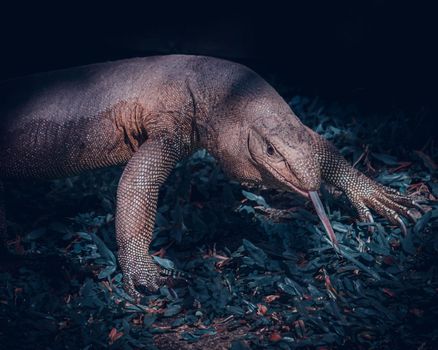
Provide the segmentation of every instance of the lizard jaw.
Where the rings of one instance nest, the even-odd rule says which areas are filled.
[[[287,181],[289,188],[290,186],[293,190],[295,192],[305,197],[306,198],[310,199],[310,192],[303,190],[293,184],[289,181]]]

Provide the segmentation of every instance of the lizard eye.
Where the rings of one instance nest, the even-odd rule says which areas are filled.
[[[269,143],[267,144],[267,148],[266,150],[267,154],[271,156],[274,155],[275,151],[274,147]]]

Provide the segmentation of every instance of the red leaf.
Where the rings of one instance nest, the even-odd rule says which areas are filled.
[[[267,311],[268,310],[266,306],[262,304],[257,304],[258,309],[257,312],[258,315],[265,315]]]
[[[110,346],[112,344],[124,335],[124,333],[122,332],[118,332],[116,328],[113,327],[109,333],[108,335],[109,339],[109,342]]]
[[[391,297],[395,297],[396,295],[393,291],[387,288],[384,288],[382,289],[384,293]]]
[[[281,341],[282,337],[278,332],[275,331],[271,333],[270,338],[269,336],[270,341],[275,342]]]
[[[280,295],[269,295],[264,298],[267,303],[270,303],[280,298]]]

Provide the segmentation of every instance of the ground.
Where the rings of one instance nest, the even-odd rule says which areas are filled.
[[[171,265],[191,275],[187,282],[180,281],[170,288],[162,288],[158,294],[145,297],[140,305],[133,305],[121,287],[114,232],[115,189],[122,169],[106,169],[66,179],[50,181],[7,183],[9,247],[14,256],[3,260],[0,266],[0,343],[7,349],[139,349],[311,349],[431,349],[438,341],[438,224],[438,205],[433,201],[438,195],[437,159],[438,151],[430,140],[424,140],[424,147],[413,150],[400,146],[401,136],[409,130],[409,120],[399,113],[365,118],[354,108],[296,96],[289,102],[303,121],[332,141],[355,166],[382,183],[414,195],[422,195],[431,201],[425,207],[427,212],[415,225],[410,225],[408,235],[404,238],[399,229],[377,216],[374,233],[369,234],[368,225],[356,224],[354,212],[343,197],[323,188],[322,197],[341,247],[341,254],[335,253],[309,203],[293,194],[260,188],[249,188],[231,181],[225,177],[212,157],[202,151],[180,164],[162,190],[152,251],[162,265]]]

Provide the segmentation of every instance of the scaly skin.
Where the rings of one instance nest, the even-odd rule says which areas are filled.
[[[154,224],[159,189],[177,162],[198,148],[207,148],[217,159],[228,174],[241,181],[259,183],[272,187],[283,188],[303,194],[318,190],[323,180],[343,189],[363,220],[370,220],[369,208],[395,222],[399,219],[396,213],[407,216],[414,205],[411,199],[376,183],[352,168],[329,143],[303,125],[276,91],[253,71],[239,64],[208,57],[172,55],[127,60],[87,66],[37,75],[3,83],[0,87],[3,104],[0,108],[0,178],[46,178],[68,176],[88,170],[114,165],[126,165],[117,191],[116,231],[119,250],[119,260],[124,276],[125,287],[132,296],[139,297],[138,286],[142,285],[153,291],[166,281],[148,253]],[[5,231],[0,183],[0,233]]]
[[[374,222],[370,209],[385,217],[392,223],[399,226],[406,236],[407,230],[401,216],[407,217],[413,221],[417,218],[411,208],[415,208],[422,212],[423,210],[417,202],[409,197],[404,195],[393,189],[389,188],[377,183],[352,167],[328,141],[315,134],[314,153],[322,169],[322,177],[326,183],[333,185],[343,191],[355,208],[359,216],[360,220],[367,222]]]

